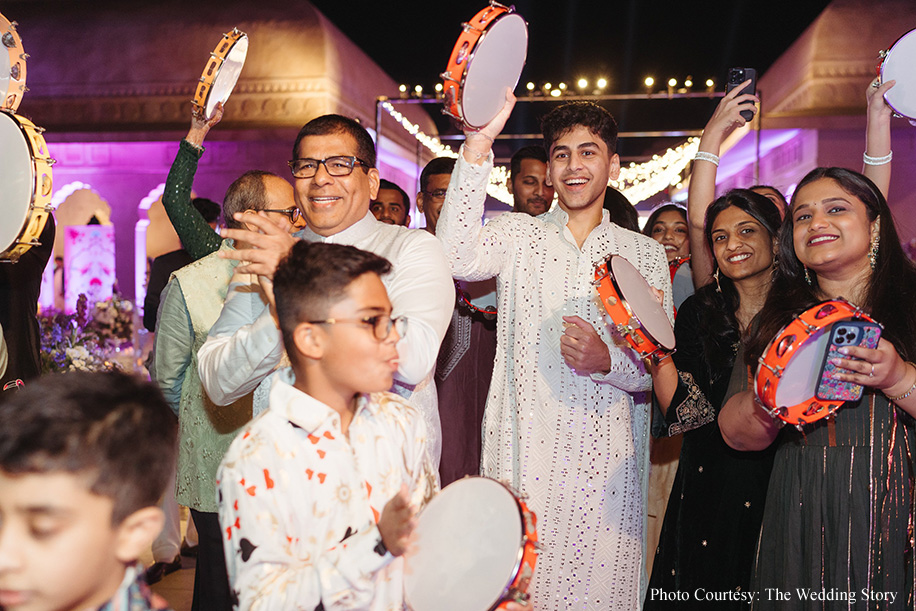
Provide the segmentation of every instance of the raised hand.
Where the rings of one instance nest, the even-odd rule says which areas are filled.
[[[735,129],[743,126],[748,122],[740,115],[742,111],[749,110],[756,115],[759,107],[746,103],[752,101],[759,104],[759,99],[756,95],[746,94],[740,94],[741,90],[751,82],[750,78],[725,95],[720,101],[713,115],[707,123],[703,135],[703,139],[708,139],[707,136],[716,139],[717,150],[708,152],[718,154],[718,145]],[[700,150],[705,150],[701,145]]]
[[[204,109],[196,104],[192,104],[192,116],[190,129],[185,139],[194,146],[200,147],[202,144],[210,129],[220,122],[224,113],[224,106],[222,102],[218,102],[214,108],[212,115],[209,118],[204,115]]]
[[[271,221],[264,212],[252,213],[252,210],[245,213],[235,213],[234,219],[259,229],[255,231],[247,229],[221,229],[221,237],[235,240],[237,249],[220,250],[218,256],[243,262],[236,269],[237,273],[255,274],[271,280],[280,261],[287,256],[297,239],[288,233],[288,228]]]
[[[472,163],[481,163],[487,157],[495,139],[502,131],[516,103],[516,98],[510,89],[506,88],[506,102],[500,111],[489,123],[478,130],[465,129],[466,142],[465,147],[466,152],[465,159]]]

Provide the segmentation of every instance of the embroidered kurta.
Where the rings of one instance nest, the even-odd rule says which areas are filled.
[[[425,451],[426,429],[420,413],[393,393],[377,393],[361,397],[346,437],[341,432],[339,415],[329,407],[291,386],[291,372],[285,369],[272,380],[269,409],[247,425],[228,450],[219,471],[220,517],[230,582],[243,611],[248,609],[401,610],[403,605],[403,559],[393,557],[380,545],[381,537],[376,525],[386,503],[407,483],[411,503],[421,508],[436,491],[436,475]]]
[[[645,582],[644,529],[649,425],[647,395],[652,381],[633,349],[615,343],[593,285],[594,266],[612,254],[623,255],[652,285],[664,290],[664,306],[669,315],[672,307],[670,277],[663,249],[658,242],[610,223],[607,213],[579,248],[567,226],[568,216],[559,206],[536,218],[520,214],[505,214],[480,227],[490,163],[474,166],[459,156],[437,227],[454,276],[470,281],[496,276],[498,293],[497,351],[484,422],[482,475],[505,481],[527,495],[538,518],[538,532],[542,545],[532,586],[535,609],[637,609]],[[575,314],[590,323],[609,346],[612,365],[608,375],[581,375],[568,366],[560,354],[563,318]]]

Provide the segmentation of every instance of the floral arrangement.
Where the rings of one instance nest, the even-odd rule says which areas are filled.
[[[111,353],[130,346],[133,332],[133,305],[119,296],[95,304],[90,314],[87,295],[81,294],[78,299],[75,313],[69,314],[52,309],[43,311],[39,316],[41,331],[41,351],[42,373],[53,373],[78,370],[83,371],[106,371],[121,368],[110,358]]]
[[[96,332],[100,339],[116,349],[122,349],[132,346],[134,315],[133,303],[120,297],[116,292],[111,299],[96,302],[93,312],[93,319],[89,324]]]

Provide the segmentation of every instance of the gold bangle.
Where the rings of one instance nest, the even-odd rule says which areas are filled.
[[[916,381],[915,379],[913,385],[904,393],[896,396],[892,396],[884,393],[888,400],[894,402],[905,399],[911,395],[916,389]],[[908,361],[906,364],[911,366],[916,371],[916,364]]]

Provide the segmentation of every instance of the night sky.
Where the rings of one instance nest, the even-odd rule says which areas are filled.
[[[761,75],[792,43],[830,2],[823,0],[753,2],[746,0],[653,1],[649,0],[569,0],[565,1],[519,0],[514,7],[529,23],[529,56],[516,93],[523,93],[526,81],[557,83],[564,80],[571,86],[581,76],[593,81],[601,75],[609,79],[608,93],[634,93],[643,91],[643,79],[651,74],[661,84],[674,76],[680,83],[690,74],[697,85],[712,76],[722,86],[729,66],[754,67]],[[447,63],[463,23],[487,4],[484,0],[450,2],[406,0],[399,2],[342,2],[338,0],[314,0],[316,6],[397,81],[431,90]],[[715,99],[603,103],[618,119],[621,131],[701,129],[717,104]],[[538,131],[537,118],[553,106],[549,104],[518,105],[506,132],[529,133]],[[620,154],[636,158],[673,144],[677,140],[622,141]],[[442,133],[455,132],[445,119],[438,123]],[[439,107],[429,106],[432,116],[438,116]]]

